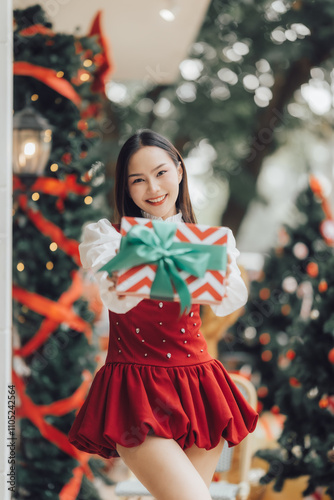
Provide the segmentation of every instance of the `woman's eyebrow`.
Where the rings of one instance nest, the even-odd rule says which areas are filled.
[[[137,173],[135,174],[131,174],[127,177],[141,176],[145,174],[140,173]],[[161,164],[157,166],[158,167],[153,168],[151,172],[153,172],[162,166],[166,164],[164,163]]]

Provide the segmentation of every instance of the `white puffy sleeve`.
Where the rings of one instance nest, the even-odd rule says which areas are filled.
[[[227,296],[223,298],[222,302],[220,304],[210,305],[214,313],[218,316],[225,316],[240,308],[246,304],[248,297],[248,290],[241,276],[241,272],[236,262],[236,260],[240,253],[236,246],[236,242],[232,231],[228,228],[227,252],[231,257],[231,272],[228,278],[228,284],[226,288],[226,292]]]
[[[82,241],[79,246],[79,251],[82,265],[84,269],[91,269],[98,283],[101,299],[106,308],[114,312],[121,314],[125,313],[137,305],[143,299],[138,297],[128,296],[120,300],[114,290],[108,290],[113,284],[107,279],[108,275],[107,271],[97,271],[100,268],[116,255],[116,250],[118,250],[120,245],[121,236],[107,219],[102,219],[97,222],[88,224],[84,227]]]

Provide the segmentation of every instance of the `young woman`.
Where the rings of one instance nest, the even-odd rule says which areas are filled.
[[[190,312],[179,317],[179,303],[115,295],[115,275],[108,277],[107,273],[97,271],[117,253],[121,238],[118,225],[103,219],[85,227],[82,243],[79,248],[83,267],[94,271],[99,284],[102,301],[109,310],[110,332],[108,352],[105,364],[96,374],[85,402],[77,415],[69,433],[69,441],[79,449],[108,458],[120,456],[137,477],[157,500],[210,500],[209,486],[225,440],[232,446],[238,444],[247,434],[255,429],[258,416],[246,401],[233,383],[221,362],[211,357],[200,329],[201,322],[198,303],[192,306]],[[118,224],[122,216],[142,217],[169,222],[196,222],[189,196],[186,171],[182,157],[173,145],[164,137],[148,129],[142,129],[129,138],[122,147],[117,162],[115,187],[116,215]],[[227,295],[219,305],[211,306],[217,316],[224,316],[243,306],[247,300],[247,290],[235,260],[239,254],[232,231],[228,229],[228,270]]]

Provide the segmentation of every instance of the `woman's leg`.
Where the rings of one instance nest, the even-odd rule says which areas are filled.
[[[202,477],[185,453],[176,441],[172,439],[168,439],[152,435],[147,435],[144,442],[137,446],[130,448],[117,444],[116,448],[120,456],[124,462],[132,471],[139,480],[150,492],[157,500],[212,500],[208,489]]]
[[[208,488],[209,488],[211,482],[220,456],[221,455],[224,443],[224,439],[221,437],[219,444],[214,448],[210,450],[205,450],[207,449],[197,447],[195,444],[189,448],[184,451],[192,463],[203,479]]]

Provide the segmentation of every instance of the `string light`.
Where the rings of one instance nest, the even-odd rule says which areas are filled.
[[[52,270],[54,266],[53,262],[49,261],[46,263],[46,267],[48,270]]]
[[[311,311],[310,314],[310,318],[314,320],[318,318],[320,313],[319,312],[319,311],[315,309]]]
[[[53,250],[53,252],[57,250],[58,246],[55,242],[52,242],[49,247],[52,252]]]
[[[34,94],[31,96],[31,100],[33,101],[37,101],[39,97],[39,95],[38,94]]]
[[[50,170],[53,172],[56,172],[57,171],[59,167],[58,168],[58,164],[54,163],[50,166]]]
[[[257,333],[256,329],[254,327],[250,326],[246,328],[245,327],[244,334],[245,338],[251,340],[255,338]]]
[[[85,67],[89,67],[93,64],[92,60],[88,59],[84,60],[83,64]]]
[[[25,267],[23,263],[21,262],[20,261],[17,265],[17,269],[20,273],[21,272],[23,271]]]
[[[89,73],[84,73],[80,75],[80,80],[83,81],[88,81],[90,77]]]
[[[56,75],[58,78],[62,78],[64,76],[64,72],[62,71],[58,71]]]
[[[44,142],[50,142],[52,139],[52,131],[51,129],[47,129],[46,131],[45,129],[45,135]]]
[[[33,201],[37,201],[40,197],[40,194],[38,192],[34,192],[31,197]]]
[[[86,196],[84,199],[84,203],[88,205],[90,205],[92,203],[93,199],[91,196]]]

